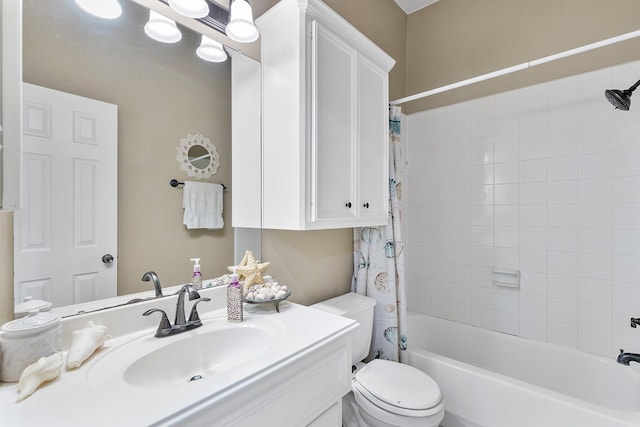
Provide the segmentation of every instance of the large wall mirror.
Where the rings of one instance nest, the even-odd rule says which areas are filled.
[[[200,35],[181,26],[182,41],[172,44],[159,43],[146,36],[143,29],[150,11],[131,0],[120,0],[124,13],[116,20],[105,20],[92,17],[77,7],[74,0],[23,0],[23,82],[117,105],[117,247],[111,250],[116,259],[110,268],[117,268],[117,294],[122,295],[151,289],[151,284],[140,281],[144,272],[154,270],[164,286],[190,282],[192,264],[189,258],[200,257],[204,277],[215,277],[225,273],[234,260],[234,234],[231,225],[231,199],[233,192],[231,178],[231,58],[223,63],[204,62],[194,53],[200,42]],[[224,228],[219,230],[187,230],[182,222],[182,187],[172,188],[168,182],[173,178],[183,181],[189,177],[176,165],[176,147],[185,135],[199,133],[211,139],[220,157],[218,171],[204,181],[224,184],[227,188],[224,197]],[[44,295],[34,295],[52,301],[56,307],[69,303],[69,295],[57,295],[57,285],[44,285]],[[50,182],[51,205],[63,200],[58,189],[62,183]],[[50,219],[50,227],[58,227],[58,220]],[[22,296],[16,291],[17,302]],[[80,292],[82,300],[88,294]]]

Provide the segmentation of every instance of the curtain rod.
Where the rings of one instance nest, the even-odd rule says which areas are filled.
[[[546,63],[613,44],[628,40],[633,38],[640,37],[640,29],[632,32],[627,33],[558,53],[498,70],[429,90],[395,100],[390,102],[390,105],[398,105],[458,88],[512,73]]]

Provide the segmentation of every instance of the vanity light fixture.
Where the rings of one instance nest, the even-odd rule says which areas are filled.
[[[181,40],[182,34],[174,21],[150,9],[150,14],[149,21],[145,24],[144,29],[145,33],[151,38],[157,41],[165,43],[175,43]]]
[[[115,19],[122,15],[122,8],[118,1],[119,0],[75,0],[77,5],[86,12],[97,17],[105,19]]]
[[[169,0],[168,3],[171,8],[178,13],[184,16],[191,18],[203,18],[209,14],[209,8],[208,4],[206,0]]]
[[[227,55],[221,43],[203,35],[202,37],[200,46],[196,50],[197,56],[206,61],[213,62],[223,62],[227,60]]]
[[[231,0],[229,16],[229,21],[226,27],[226,35],[232,40],[243,43],[249,43],[257,40],[259,33],[254,23],[252,9],[247,0]]]

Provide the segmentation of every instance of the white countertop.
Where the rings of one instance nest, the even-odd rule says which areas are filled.
[[[226,324],[225,288],[212,288],[201,292],[202,296],[212,296],[212,303],[201,303],[198,307],[204,327],[170,337],[158,338],[153,337],[160,315],[140,316],[147,308],[169,306],[167,313],[172,320],[175,308],[175,298],[167,298],[111,309],[63,320],[64,348],[68,348],[68,341],[72,330],[79,329],[89,320],[109,326],[113,337],[95,354],[78,369],[62,373],[61,377],[40,387],[34,394],[22,402],[16,403],[17,383],[0,383],[0,416],[2,426],[49,426],[53,425],[80,426],[149,425],[186,410],[200,403],[237,398],[244,387],[249,387],[254,381],[286,365],[289,361],[351,330],[356,324],[353,320],[336,316],[286,301],[280,304],[280,313],[276,312],[273,305],[245,305],[245,320],[240,326],[249,327],[265,322],[279,332],[270,350],[246,363],[223,374],[212,375],[197,381],[156,387],[132,386],[124,381],[118,373],[117,361],[113,363],[114,375],[106,380],[94,381],[95,371],[110,365],[114,354],[120,354],[121,360],[125,344],[128,351],[136,352],[140,349],[180,340],[192,334]],[[187,365],[193,354],[185,354],[180,360]],[[138,325],[143,326],[141,330],[130,330]],[[191,304],[186,304],[187,315]]]

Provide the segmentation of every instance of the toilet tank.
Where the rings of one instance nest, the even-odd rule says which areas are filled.
[[[372,334],[374,311],[376,300],[370,297],[353,293],[348,293],[310,306],[313,308],[318,309],[326,312],[356,320],[360,325],[352,332],[352,363],[353,365],[365,359],[369,353]]]

